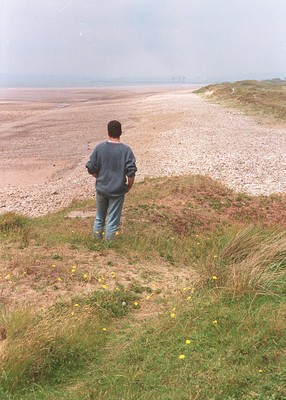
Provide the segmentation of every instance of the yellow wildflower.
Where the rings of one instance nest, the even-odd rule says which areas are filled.
[[[212,280],[217,280],[218,279],[217,276],[213,275],[212,278]]]
[[[186,343],[188,346],[191,342],[188,338],[185,343]]]
[[[185,287],[181,290],[186,291],[187,291],[187,288]]]
[[[180,354],[182,355],[179,355],[179,359],[185,359],[185,355],[184,354]]]
[[[103,327],[105,328],[102,328],[103,331],[107,331],[107,328]]]
[[[74,307],[79,307],[79,304],[75,303],[77,304],[74,304]]]
[[[63,280],[59,277],[56,279],[61,282]]]
[[[83,274],[83,278],[86,279],[88,278],[88,275],[87,274]]]
[[[191,300],[191,296],[188,296],[187,299],[189,302]]]
[[[175,313],[171,313],[170,316],[172,318],[176,317],[175,316]]]
[[[56,268],[56,264],[55,266],[54,264],[50,267],[55,268]]]
[[[102,285],[100,286],[104,289],[106,289],[106,285]]]
[[[136,300],[133,304],[136,306],[140,305],[139,304]]]
[[[74,312],[73,310],[71,313],[71,314],[73,317],[75,313]]]
[[[214,325],[218,324],[217,320],[213,320],[212,322]]]

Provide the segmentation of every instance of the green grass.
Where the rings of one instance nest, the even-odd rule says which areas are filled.
[[[226,83],[211,85],[200,89],[195,92],[203,95],[210,100],[215,101],[222,102],[227,105],[238,108],[248,113],[254,114],[257,116],[269,116],[279,121],[286,121],[286,81],[280,80],[258,81],[252,80],[254,81],[241,81],[230,83]]]
[[[175,317],[171,320],[169,311],[152,323],[146,325],[144,330],[136,335],[122,352],[106,360],[103,376],[93,377],[93,386],[99,398],[158,399],[186,399],[198,397],[204,399],[246,398],[247,394],[252,391],[257,393],[257,398],[266,398],[275,394],[277,399],[283,398],[283,377],[286,365],[277,367],[282,358],[282,352],[285,345],[285,332],[280,324],[276,325],[276,321],[281,318],[279,305],[257,300],[257,304],[250,299],[231,300],[220,295],[204,293],[204,300],[196,298],[191,302],[178,302],[176,306]],[[190,340],[190,344],[186,344],[186,340]]]
[[[0,400],[80,399],[221,400],[281,400],[286,398],[285,376],[286,372],[285,350],[286,242],[285,196],[254,197],[236,193],[207,178],[195,176],[152,179],[135,186],[132,195],[127,197],[120,234],[114,243],[94,242],[91,236],[92,219],[70,219],[66,217],[71,209],[91,210],[92,202],[75,203],[69,208],[44,217],[32,219],[9,213],[0,217],[0,229],[2,269],[0,275],[2,286],[0,328]]]
[[[3,311],[1,316],[0,323],[7,333],[7,342],[2,359],[1,380],[1,386],[3,393],[21,393],[21,397],[28,390],[48,382],[55,385],[65,381],[69,377],[73,377],[78,370],[87,366],[92,362],[98,363],[101,356],[101,349],[106,342],[114,319],[126,316],[135,305],[136,295],[121,287],[112,292],[104,290],[94,292],[86,297],[73,298],[73,301],[57,303],[50,309],[43,309],[37,313],[31,308],[20,308],[10,313]]]
[[[73,334],[82,334],[77,340],[64,342],[64,353],[62,348],[63,340],[53,341],[53,350],[56,355],[50,353],[45,365],[47,369],[44,379],[29,383],[28,390],[19,391],[11,398],[18,399],[117,399],[253,399],[284,399],[286,392],[285,382],[286,364],[282,354],[285,349],[285,309],[281,300],[273,296],[245,296],[238,298],[230,298],[218,290],[212,290],[193,294],[189,302],[186,293],[175,300],[170,298],[161,315],[148,321],[136,329],[132,319],[108,327],[108,332],[101,332],[96,328],[91,336],[87,328],[84,333],[77,328]],[[77,324],[83,325],[82,320],[78,319]],[[185,358],[179,359],[182,354]],[[175,317],[171,318],[173,312]]]

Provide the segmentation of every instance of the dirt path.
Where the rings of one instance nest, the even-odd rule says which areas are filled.
[[[122,120],[124,132],[121,140],[133,147],[138,163],[138,180],[150,176],[178,175],[187,173],[208,175],[225,183],[236,190],[254,194],[286,193],[286,128],[260,126],[252,119],[237,112],[206,102],[192,92],[191,88],[160,89],[156,88],[138,89],[130,90],[100,90],[96,89],[68,90],[23,90],[19,92],[7,92],[0,104],[0,148],[1,152],[0,169],[0,212],[17,211],[34,216],[41,215],[69,204],[73,198],[83,198],[92,196],[94,191],[94,181],[86,172],[84,166],[94,146],[100,141],[105,140],[106,124],[110,119]]]

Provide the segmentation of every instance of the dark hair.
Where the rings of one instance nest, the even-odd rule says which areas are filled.
[[[113,120],[109,122],[107,126],[108,130],[109,137],[110,136],[114,138],[118,138],[120,137],[122,133],[121,124],[119,121]]]

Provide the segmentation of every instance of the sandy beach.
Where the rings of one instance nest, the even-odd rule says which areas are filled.
[[[207,175],[224,183],[235,190],[253,194],[286,193],[286,128],[275,126],[263,126],[239,112],[214,104],[209,103],[193,93],[194,87],[134,87],[113,89],[96,88],[88,89],[0,89],[0,96],[0,213],[15,211],[32,216],[42,215],[67,205],[75,198],[79,199],[94,196],[94,180],[86,173],[85,164],[94,147],[97,143],[106,139],[106,123],[113,118],[122,122],[124,132],[121,140],[132,147],[137,158],[138,170],[137,180],[151,177],[186,174],[186,173]]]

